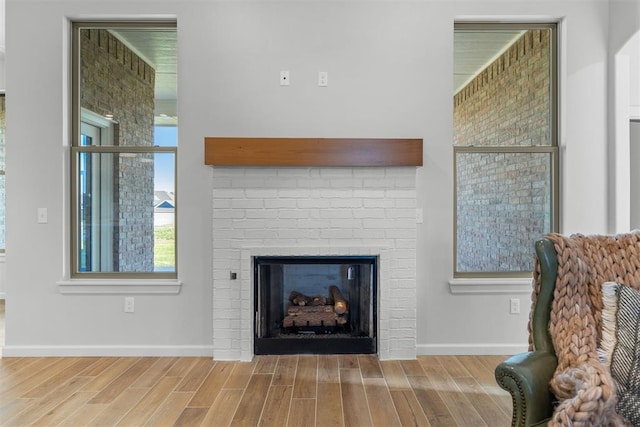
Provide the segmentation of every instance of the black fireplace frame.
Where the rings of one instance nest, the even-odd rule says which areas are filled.
[[[378,342],[378,279],[379,257],[375,255],[332,255],[274,256],[253,256],[254,316],[254,355],[315,354],[377,354]],[[260,304],[260,294],[265,291],[259,290],[260,265],[275,264],[282,262],[292,264],[363,264],[370,265],[371,271],[370,283],[371,313],[372,319],[368,336],[344,336],[334,337],[330,335],[316,338],[309,336],[291,337],[285,338],[260,336],[259,326],[261,313]]]

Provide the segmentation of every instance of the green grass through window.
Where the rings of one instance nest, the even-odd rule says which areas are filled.
[[[175,230],[174,225],[165,225],[163,226],[156,226],[154,232],[154,264],[156,268],[160,267],[162,268],[171,267],[175,268]]]

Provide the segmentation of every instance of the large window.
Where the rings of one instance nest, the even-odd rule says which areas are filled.
[[[176,87],[176,22],[78,22],[73,24],[73,130],[72,153],[72,276],[109,277],[115,276],[174,278],[176,274],[176,168],[177,146]]]
[[[528,275],[533,270],[534,241],[547,233],[558,230],[558,193],[556,31],[555,25],[466,23],[455,25],[454,161],[455,191],[455,277]]]

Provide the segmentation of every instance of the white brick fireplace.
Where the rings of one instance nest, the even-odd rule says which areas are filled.
[[[382,359],[411,359],[416,357],[416,173],[415,167],[290,167],[213,167],[213,336],[214,358],[220,360],[250,360],[253,356],[253,295],[252,258],[261,255],[379,255],[378,300],[378,356]],[[236,280],[231,279],[231,272],[238,274]]]

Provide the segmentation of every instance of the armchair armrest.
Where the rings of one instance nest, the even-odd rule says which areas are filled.
[[[498,365],[495,370],[495,375],[498,385],[512,395],[513,410],[512,426],[525,427],[545,424],[552,415],[554,398],[549,388],[549,383],[557,365],[557,359],[554,354],[544,351],[533,351],[512,356]]]

